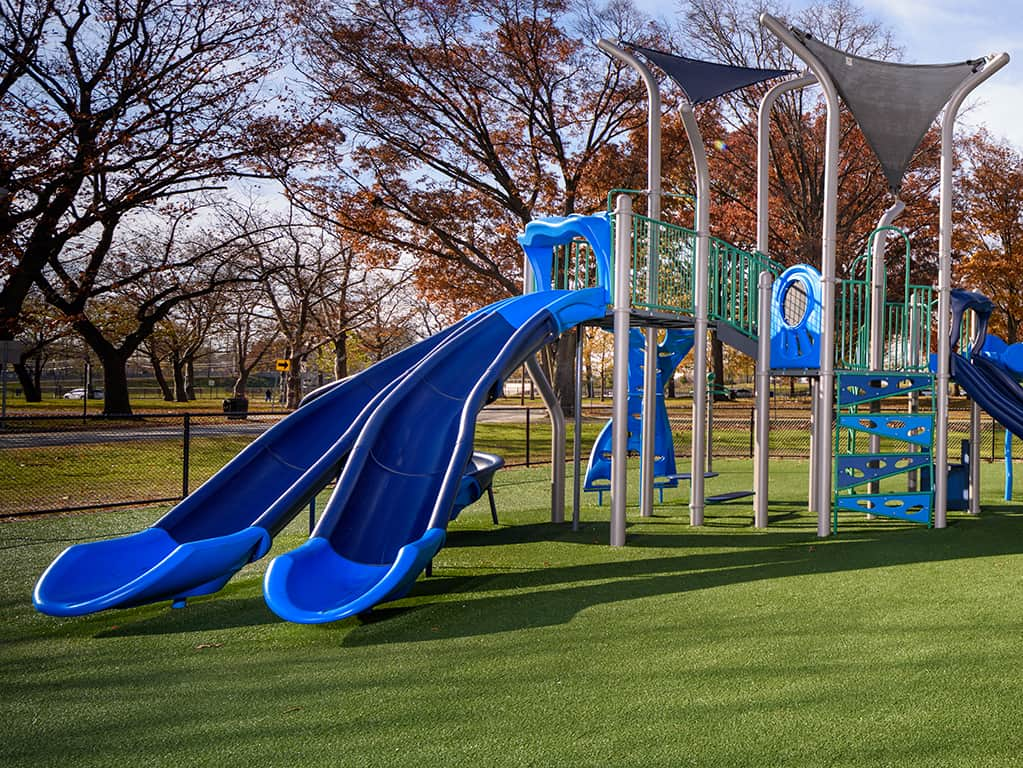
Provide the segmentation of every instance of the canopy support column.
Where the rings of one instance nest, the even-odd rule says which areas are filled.
[[[962,82],[954,92],[945,107],[941,129],[938,292],[937,335],[937,366],[935,384],[936,437],[935,441],[934,528],[945,528],[947,524],[947,504],[948,424],[949,412],[948,389],[950,381],[951,285],[952,191],[954,165],[953,148],[954,126],[957,113],[968,94],[1009,62],[1009,54],[1001,53],[987,58],[983,67]]]
[[[647,218],[651,220],[651,229],[648,235],[648,265],[647,302],[652,305],[656,304],[659,266],[659,234],[655,222],[659,221],[661,213],[661,102],[658,82],[646,66],[624,49],[605,39],[596,42],[599,49],[626,64],[639,74],[646,88],[648,101],[647,182]],[[653,328],[646,328],[644,334],[645,340],[643,390],[641,422],[640,516],[649,518],[653,513],[653,497],[656,417],[657,331]]]
[[[819,379],[816,395],[816,418],[813,428],[817,455],[812,461],[816,481],[813,485],[816,498],[817,536],[823,538],[830,534],[830,514],[831,510],[833,447],[832,443],[834,384],[836,256],[837,244],[837,188],[839,145],[839,105],[837,91],[826,70],[816,56],[812,55],[781,22],[770,14],[764,13],[760,16],[761,24],[770,30],[807,65],[822,87],[826,105],[826,124],[821,272],[822,298],[821,355]]]

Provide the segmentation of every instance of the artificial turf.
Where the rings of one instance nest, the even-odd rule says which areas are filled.
[[[547,522],[548,485],[544,469],[502,471],[495,481],[501,525],[493,527],[485,503],[469,509],[454,523],[431,578],[421,580],[411,596],[360,618],[319,627],[280,622],[263,604],[259,582],[267,559],[247,567],[224,590],[174,611],[166,603],[72,619],[42,617],[28,603],[34,578],[69,541],[135,530],[155,520],[154,510],[127,510],[0,524],[0,765],[7,766],[544,766],[1021,766],[1023,601],[1023,507],[997,501],[1000,467],[985,466],[984,512],[978,519],[955,513],[945,531],[843,515],[839,536],[819,541],[805,508],[806,462],[779,462],[772,467],[772,526],[766,533],[751,529],[747,501],[707,508],[707,526],[693,530],[681,491],[669,491],[654,518],[641,520],[630,507],[629,547],[609,549],[606,511],[587,496],[579,532]],[[717,461],[708,494],[749,484],[748,463]],[[306,520],[301,516],[275,543],[276,553],[301,543]]]

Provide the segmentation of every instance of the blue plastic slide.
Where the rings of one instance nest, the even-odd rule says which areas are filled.
[[[302,547],[273,559],[265,575],[264,594],[271,609],[284,619],[302,623],[322,623],[342,619],[404,595],[442,545],[465,468],[471,457],[476,417],[483,405],[499,390],[500,382],[529,356],[576,324],[604,317],[607,293],[602,287],[575,291],[545,291],[511,299],[494,312],[484,313],[445,340],[379,402],[352,449],[337,485],[311,538]]]
[[[987,335],[987,326],[993,306],[988,298],[976,292],[955,289],[951,292],[953,317],[951,345],[954,350],[957,346],[964,313],[972,309],[977,315],[979,322],[967,356],[954,353],[950,357],[951,376],[981,408],[1016,436],[1023,439],[1023,391],[1017,381],[1011,364],[1012,356],[1005,355],[1007,347],[1000,338]]]
[[[58,556],[40,578],[32,595],[35,608],[50,615],[69,616],[169,599],[178,600],[219,590],[241,566],[266,554],[272,539],[320,490],[336,477],[361,427],[371,413],[373,401],[381,399],[413,366],[480,318],[480,312],[352,377],[316,391],[300,408],[261,435],[216,474],[149,528],[129,536],[71,546]]]

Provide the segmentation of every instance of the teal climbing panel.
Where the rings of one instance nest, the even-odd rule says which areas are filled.
[[[919,491],[910,480],[922,470],[933,476],[934,413],[906,413],[907,394],[933,388],[933,378],[930,374],[879,371],[875,372],[837,372],[837,413],[835,434],[834,495],[832,530],[837,532],[839,511],[854,511],[931,525],[933,512],[933,490]],[[880,438],[880,450],[869,451],[870,437]],[[906,482],[899,487],[899,476],[906,477]]]

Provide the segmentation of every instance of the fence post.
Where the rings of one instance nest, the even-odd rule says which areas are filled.
[[[189,492],[189,473],[190,451],[190,413],[185,413],[183,419],[183,456],[182,479],[182,498],[188,497]]]
[[[749,457],[750,459],[754,458],[755,421],[755,408],[749,408]]]
[[[526,409],[525,432],[525,462],[527,469],[530,465],[530,429],[531,423],[530,419],[531,413],[531,408],[527,407]]]

